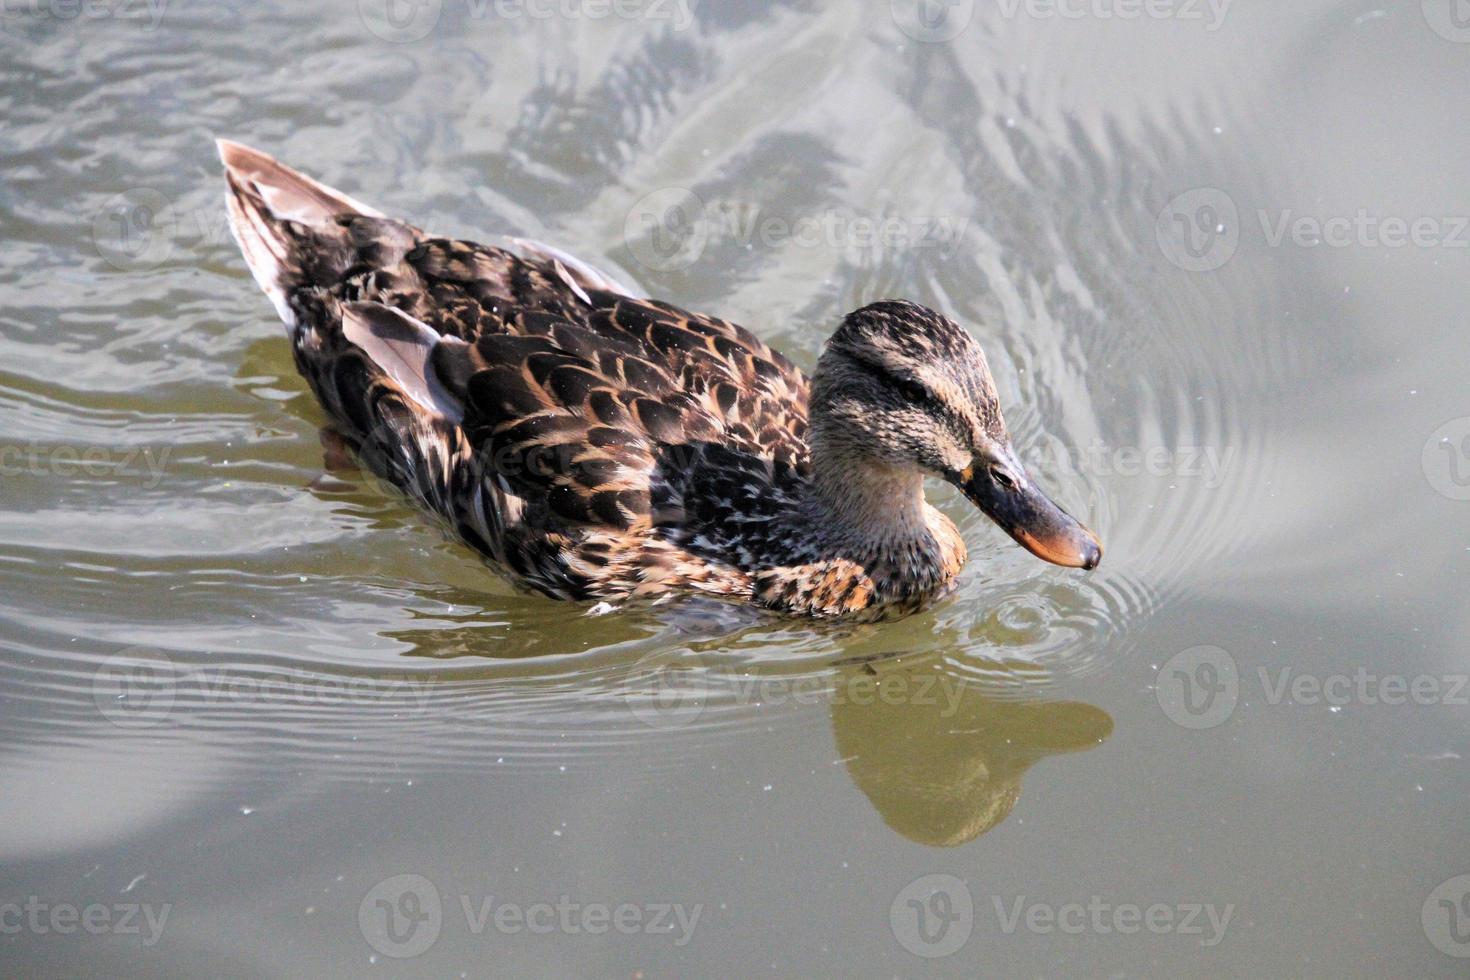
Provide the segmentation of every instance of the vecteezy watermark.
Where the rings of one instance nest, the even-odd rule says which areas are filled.
[[[1287,243],[1300,248],[1419,248],[1470,248],[1470,217],[1424,215],[1409,217],[1376,214],[1360,207],[1353,215],[1321,216],[1295,213],[1291,208],[1272,213],[1262,209],[1256,212],[1268,247],[1278,248]]]
[[[646,268],[655,271],[672,271],[690,267],[702,254],[708,242],[709,231],[705,203],[692,191],[678,186],[657,189],[639,199],[625,217],[624,240],[637,261]]]
[[[1040,20],[1085,20],[1113,21],[1164,20],[1204,24],[1205,31],[1214,32],[1221,28],[1233,0],[995,0],[1003,18],[1010,20],[1022,16]]]
[[[1446,880],[1432,890],[1421,907],[1421,924],[1427,938],[1441,952],[1448,956],[1458,958],[1470,958],[1470,874],[1461,874]]]
[[[1470,500],[1470,417],[1460,417],[1446,422],[1433,432],[1424,445],[1421,459],[1422,469],[1430,485],[1436,492],[1449,499],[1462,501]]]
[[[157,29],[166,13],[170,0],[0,0],[0,20],[27,18],[72,21],[122,20],[140,24],[144,30],[151,31]]]
[[[703,903],[690,905],[672,902],[619,902],[583,901],[567,895],[525,903],[508,901],[491,894],[460,894],[447,910],[436,884],[420,874],[399,874],[377,883],[365,894],[359,906],[358,923],[363,937],[376,952],[399,960],[418,956],[430,949],[447,926],[457,927],[460,919],[470,936],[481,936],[489,930],[505,935],[645,935],[670,937],[676,947],[685,947],[692,939],[703,911]]]
[[[1021,931],[1041,935],[1133,935],[1141,933],[1198,937],[1199,944],[1210,949],[1223,941],[1235,910],[1234,902],[1221,906],[1211,903],[1115,902],[1094,894],[1085,900],[1054,903],[1032,900],[1024,895],[990,895],[988,904],[1000,935],[1009,936]],[[976,925],[977,912],[972,893],[964,881],[950,874],[929,874],[905,885],[892,900],[889,912],[892,931],[899,944],[913,954],[927,959],[951,956],[967,945]]]
[[[960,34],[970,22],[974,12],[975,0],[890,0],[890,12],[895,23],[906,36],[923,43],[941,43],[952,39]]]
[[[359,905],[358,920],[360,932],[369,945],[379,953],[397,959],[411,958],[426,952],[437,940],[443,925],[443,905],[437,887],[427,878],[414,874],[402,874],[385,879],[373,886],[364,896]]]
[[[836,675],[764,676],[729,672],[704,665],[696,655],[682,654],[674,658],[655,653],[632,666],[621,693],[631,713],[650,727],[660,730],[682,729],[697,720],[712,701],[733,705],[775,707],[787,704],[804,706],[848,704],[862,706],[877,704],[937,708],[940,718],[955,718],[966,693],[966,681],[960,677],[925,672],[913,675],[898,671],[879,676],[859,672]]]
[[[365,27],[374,35],[391,43],[405,44],[421,40],[429,35],[437,25],[442,14],[442,0],[358,0],[359,15]]]
[[[604,20],[640,21],[665,25],[675,31],[685,31],[693,24],[695,0],[454,0],[464,4],[466,17],[473,21],[496,20],[503,21]],[[425,39],[437,27],[444,11],[445,0],[358,0],[359,17],[372,34],[390,43],[405,44]]]
[[[1173,656],[1159,669],[1155,682],[1156,698],[1167,716],[1177,724],[1187,728],[1204,729],[1219,726],[1232,715],[1239,696],[1238,671],[1233,657],[1219,647],[1203,645],[1187,649]]]
[[[1239,243],[1240,230],[1238,212],[1234,200],[1222,189],[1205,187],[1188,190],[1174,197],[1158,212],[1155,222],[1155,235],[1159,248],[1168,261],[1185,271],[1202,272],[1219,269],[1234,255]]]
[[[231,240],[225,208],[214,205],[194,211],[181,211],[161,192],[149,186],[124,190],[110,198],[92,218],[92,239],[99,256],[115,269],[127,272],[147,271],[159,267],[172,256],[177,246],[186,245],[185,251],[197,251],[197,245],[218,246]]]
[[[129,647],[105,659],[93,675],[92,689],[94,702],[105,719],[124,729],[146,729],[168,722],[181,698],[193,704],[217,707],[245,708],[265,704],[351,706],[392,704],[405,710],[426,711],[432,694],[432,686],[426,677],[409,673],[347,677],[278,668],[191,666],[177,664],[162,651],[148,647]]]
[[[124,271],[137,271],[156,267],[169,257],[177,234],[177,220],[171,209],[169,200],[159,191],[147,187],[130,189],[112,197],[93,218],[93,240],[100,256],[115,268]]]
[[[144,489],[155,489],[161,482],[172,448],[143,446],[120,450],[99,446],[46,445],[33,440],[23,444],[0,444],[0,476],[44,476],[131,477],[142,476]]]
[[[1189,446],[1172,447],[1166,446],[1112,446],[1099,439],[1075,450],[1059,445],[1050,446],[1027,461],[1042,467],[1063,463],[1076,472],[1105,478],[1112,477],[1134,478],[1139,477],[1172,478],[1182,480],[1199,480],[1206,489],[1216,489],[1223,484],[1225,474],[1235,458],[1235,447]]]
[[[702,714],[711,692],[704,663],[696,654],[673,659],[656,654],[642,659],[631,668],[620,695],[632,714],[649,727],[663,731],[682,729],[697,720]]]
[[[111,903],[92,903],[80,906],[73,903],[48,901],[32,894],[23,901],[0,902],[0,936],[13,936],[21,934],[69,936],[73,934],[139,936],[144,947],[151,947],[159,941],[173,907],[171,903],[158,904],[129,902]]]
[[[1301,214],[1290,208],[1277,210],[1257,209],[1255,215],[1264,244],[1270,248],[1331,249],[1470,248],[1470,216],[1444,215],[1382,215],[1361,207],[1351,214],[1327,215]],[[1167,261],[1188,272],[1214,271],[1229,262],[1238,249],[1244,229],[1235,200],[1220,188],[1193,188],[1172,198],[1155,216],[1155,238]]]
[[[910,882],[896,894],[890,906],[890,926],[897,941],[912,954],[924,958],[939,958],[952,955],[968,942],[974,926],[974,906],[973,897],[966,883],[957,877],[949,874],[929,874]]]
[[[1322,674],[1299,671],[1289,666],[1273,669],[1258,667],[1254,674],[1267,705],[1327,706],[1335,711],[1347,706],[1470,706],[1470,674],[1425,675],[1381,674],[1360,666],[1349,672]],[[1155,681],[1155,695],[1165,714],[1178,725],[1194,730],[1219,727],[1232,716],[1241,696],[1241,677],[1234,657],[1221,647],[1196,645],[1173,656],[1159,668]]]
[[[1421,6],[1424,17],[1430,28],[1442,37],[1455,43],[1470,43],[1470,0],[1421,0]]]
[[[1234,902],[1219,906],[1212,903],[1150,903],[1145,905],[1129,902],[1113,903],[1093,894],[1086,902],[1049,903],[1029,901],[1026,896],[1014,896],[1008,901],[999,896],[990,896],[1002,933],[1010,935],[1021,929],[1033,934],[1100,935],[1131,935],[1141,933],[1198,937],[1200,945],[1209,948],[1217,946],[1223,939],[1235,909]]]
[[[760,203],[722,200],[706,201],[689,189],[669,186],[640,197],[625,217],[624,240],[636,260],[648,270],[663,272],[688,268],[713,244],[731,244],[746,248],[822,248],[838,251],[939,249],[946,256],[963,239],[970,218],[863,213],[844,209],[829,209],[809,214],[784,215],[771,213]]]

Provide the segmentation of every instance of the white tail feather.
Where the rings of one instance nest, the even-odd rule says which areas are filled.
[[[270,300],[284,323],[289,327],[295,325],[295,317],[289,306],[281,281],[286,255],[284,244],[265,223],[259,211],[245,206],[233,183],[226,193],[226,203],[231,231],[244,256],[254,279]]]
[[[276,161],[268,155],[238,143],[222,139],[217,141],[220,157],[225,166],[228,185],[226,199],[230,228],[254,277],[288,327],[295,327],[295,316],[288,303],[286,280],[291,267],[290,242],[280,226],[282,221],[292,221],[310,225],[324,225],[346,214],[382,217],[381,213]]]
[[[358,214],[382,219],[382,213],[281,163],[265,153],[229,140],[219,139],[217,145],[221,160],[232,175],[258,192],[275,218],[319,225],[344,214]]]

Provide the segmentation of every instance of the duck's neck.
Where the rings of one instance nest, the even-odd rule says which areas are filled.
[[[818,432],[813,434],[811,496],[801,510],[807,538],[817,540],[825,558],[846,558],[864,566],[877,582],[895,592],[910,593],[931,591],[951,580],[964,560],[964,545],[952,523],[925,500],[922,474],[918,469],[891,467],[869,456],[827,444]]]
[[[852,543],[862,543],[876,550],[905,546],[929,534],[922,475],[919,471],[894,468],[866,460],[833,460],[814,450],[813,459],[812,505],[826,521],[819,530]]]

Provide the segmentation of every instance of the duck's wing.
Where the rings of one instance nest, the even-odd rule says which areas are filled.
[[[747,467],[800,469],[806,462],[807,381],[796,367],[741,326],[638,296],[612,276],[550,247],[520,241],[521,252],[436,236],[390,218],[247,147],[221,142],[227,170],[231,224],[254,274],[292,331],[298,362],[329,410],[362,438],[384,429],[384,413],[392,415],[385,452],[395,449],[411,461],[403,471],[441,470],[443,484],[464,468],[464,452],[532,507],[544,508],[561,521],[625,528],[679,520],[690,485]],[[744,485],[758,486],[771,475],[754,474]],[[433,454],[416,445],[436,441]]]
[[[558,269],[474,243],[428,238],[406,252],[394,268],[379,271],[354,292],[365,298],[344,305],[344,336],[371,360],[394,389],[458,427],[485,473],[500,477],[508,491],[556,522],[627,529],[682,524],[699,500],[735,498],[724,488],[769,486],[781,472],[800,471],[806,464],[807,380],[792,363],[735,324],[596,287],[591,281],[574,293],[561,283]]]
[[[663,519],[683,481],[708,461],[707,447],[720,446],[762,464],[798,470],[806,465],[808,381],[795,365],[737,324],[610,288],[606,276],[570,259],[513,256],[492,246],[435,237],[407,252],[393,282],[414,284],[413,290],[389,289],[383,298],[426,322],[439,333],[467,341],[468,349],[446,346],[433,360],[439,379],[463,400],[465,432],[520,494],[534,500],[545,494],[561,518],[625,526]]]
[[[482,463],[527,501],[544,501],[548,512],[562,522],[628,529],[685,523],[691,488],[709,479],[711,467],[764,470],[759,482],[772,483],[777,467],[805,464],[805,384],[799,373],[788,379],[771,361],[748,352],[721,354],[698,332],[655,329],[654,320],[673,316],[660,308],[629,299],[588,322],[521,311],[505,332],[483,333],[471,343],[441,342],[427,356],[435,380],[462,407],[461,426]],[[644,317],[642,330],[633,329],[634,317]]]

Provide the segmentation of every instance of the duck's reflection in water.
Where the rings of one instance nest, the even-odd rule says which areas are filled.
[[[997,687],[958,674],[939,659],[915,663],[901,658],[866,659],[841,665],[831,711],[837,748],[852,778],[891,828],[914,842],[934,846],[955,846],[972,840],[1006,820],[1020,795],[1022,776],[1037,761],[1052,754],[1085,750],[1102,743],[1112,731],[1112,717],[1097,707],[1082,702],[1029,700],[998,696]]]

